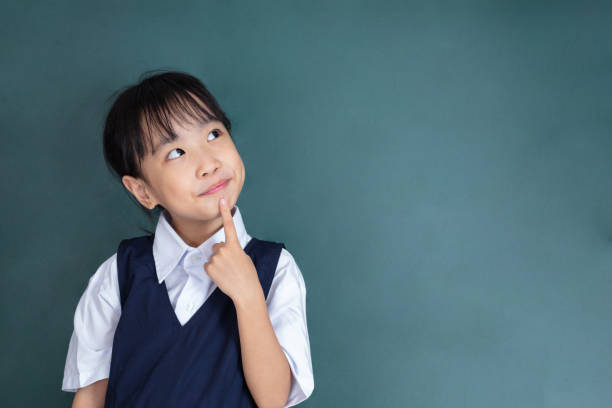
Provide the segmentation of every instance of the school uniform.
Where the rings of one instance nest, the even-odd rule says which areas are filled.
[[[104,378],[109,378],[106,406],[162,406],[166,403],[172,406],[255,406],[244,380],[240,357],[240,349],[235,310],[232,302],[207,275],[203,267],[213,253],[212,245],[226,240],[223,227],[197,248],[187,245],[172,227],[165,211],[159,217],[154,234],[122,240],[116,253],[103,262],[91,278],[77,305],[64,372],[62,390],[71,392]],[[291,368],[291,388],[285,407],[296,405],[312,395],[314,384],[306,317],[306,287],[301,273],[293,257],[282,243],[260,240],[247,234],[239,208],[235,205],[233,220],[241,246],[254,262],[265,297],[272,327]]]

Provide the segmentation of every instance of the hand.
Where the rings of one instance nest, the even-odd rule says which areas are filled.
[[[263,296],[263,291],[258,276],[257,271],[250,256],[244,252],[240,243],[230,210],[222,197],[219,201],[219,206],[222,218],[225,235],[225,242],[220,242],[212,245],[213,253],[208,262],[204,263],[204,270],[222,291],[234,301],[252,299],[259,295]]]

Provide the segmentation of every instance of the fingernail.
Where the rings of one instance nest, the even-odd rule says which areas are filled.
[[[221,204],[222,206],[226,206],[226,202],[224,198],[221,198]]]

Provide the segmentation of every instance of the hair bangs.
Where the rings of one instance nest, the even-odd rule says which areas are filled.
[[[147,100],[151,102],[143,106],[141,113],[141,140],[145,140],[148,147],[147,151],[152,154],[156,154],[156,147],[160,143],[172,142],[178,138],[175,127],[176,124],[197,125],[204,125],[214,120],[223,121],[216,117],[202,102],[191,93],[184,90],[176,89],[164,95],[153,94],[148,96]]]

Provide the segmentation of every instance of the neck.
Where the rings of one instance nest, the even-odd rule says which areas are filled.
[[[223,227],[223,218],[219,216],[212,219],[203,221],[199,220],[195,221],[191,219],[183,219],[171,216],[170,213],[166,212],[168,221],[172,227],[183,240],[186,244],[192,247],[198,247]],[[236,209],[235,205],[231,210],[231,215],[234,216]]]

